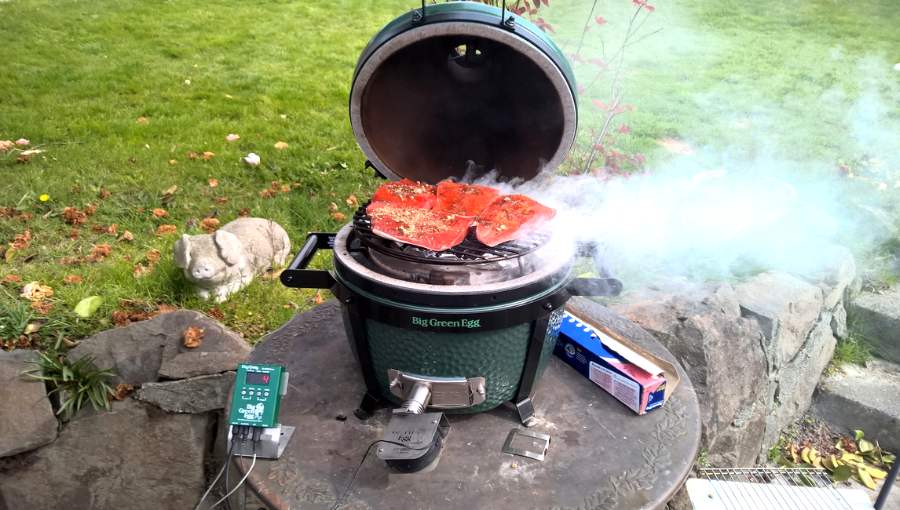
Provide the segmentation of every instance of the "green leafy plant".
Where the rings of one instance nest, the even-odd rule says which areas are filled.
[[[837,368],[844,364],[854,364],[864,366],[872,357],[869,345],[858,335],[852,333],[846,338],[838,340],[836,345],[831,364],[833,368]]]
[[[13,341],[25,333],[28,325],[34,317],[32,310],[28,305],[20,301],[12,299],[0,299],[0,339]]]
[[[71,362],[61,350],[62,336],[60,336],[53,348],[49,349],[45,352],[38,352],[39,358],[31,363],[36,364],[35,368],[25,371],[26,376],[45,381],[51,388],[48,395],[57,395],[59,399],[59,408],[56,414],[66,420],[70,419],[88,402],[96,410],[102,409],[110,410],[109,398],[114,392],[107,380],[116,374],[111,370],[97,368],[92,357],[86,356]]]

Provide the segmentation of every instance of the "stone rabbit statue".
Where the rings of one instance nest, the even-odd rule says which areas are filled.
[[[186,278],[195,285],[197,293],[206,300],[213,296],[218,303],[250,283],[255,276],[284,263],[290,253],[290,240],[285,230],[275,222],[260,218],[239,218],[224,225],[213,234],[197,235],[184,235],[174,245],[174,259],[176,266],[182,269]]]

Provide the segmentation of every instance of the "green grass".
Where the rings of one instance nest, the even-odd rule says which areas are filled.
[[[243,209],[284,224],[296,246],[310,230],[333,230],[342,224],[327,212],[333,201],[348,215],[347,195],[366,196],[375,184],[348,128],[347,99],[356,58],[370,37],[390,19],[416,4],[412,1],[170,1],[146,2],[9,0],[0,4],[0,44],[4,49],[0,86],[0,140],[25,137],[45,152],[26,164],[17,164],[14,156],[0,156],[0,204],[34,214],[28,222],[0,218],[0,242],[7,243],[27,227],[34,236],[30,247],[0,266],[0,275],[13,274],[54,287],[52,318],[67,335],[77,338],[111,326],[111,314],[126,299],[151,307],[163,303],[209,311],[214,305],[195,298],[168,257],[176,236],[158,237],[154,233],[159,223],[175,224],[180,233],[200,233],[197,222],[210,215],[229,222]],[[627,100],[638,108],[620,119],[633,130],[618,141],[624,150],[647,153],[651,167],[671,157],[655,143],[662,137],[676,137],[743,156],[769,150],[828,160],[860,157],[859,137],[848,131],[848,113],[865,93],[876,92],[888,106],[900,102],[899,74],[889,70],[897,54],[900,13],[893,0],[780,2],[776,1],[692,0],[659,5],[643,30],[663,30],[629,49],[623,79]],[[253,341],[313,304],[313,292],[283,289],[275,279],[257,279],[249,288],[218,307],[226,323]],[[561,46],[572,52],[591,2],[555,0],[542,15],[555,25]],[[600,4],[608,25],[593,29],[584,56],[600,55],[599,35],[612,47],[633,7],[624,1]],[[60,215],[65,206],[83,207],[90,202],[100,206],[73,241]],[[111,243],[113,253],[100,263],[61,266],[62,257],[86,256],[97,243]],[[151,248],[164,253],[160,264],[146,277],[134,278],[132,271]],[[81,298],[102,295],[105,304],[88,320],[70,312]],[[112,224],[135,235],[131,244],[91,230]],[[258,194],[274,181],[297,184],[293,190],[267,199]],[[13,306],[20,285],[6,284],[0,295],[0,308]],[[890,134],[899,121],[896,107],[886,110],[880,128]],[[260,153],[264,164],[253,170],[238,161],[249,151]],[[604,98],[609,76],[605,74],[585,98]],[[598,118],[587,102],[582,108],[584,128],[596,125]],[[186,159],[188,151],[216,153],[211,161]],[[66,274],[81,275],[83,284],[64,285]],[[158,221],[149,212],[163,206],[170,216]],[[179,189],[167,204],[162,192],[174,184]],[[588,65],[577,69],[582,83],[592,75]],[[271,147],[278,140],[291,146],[282,152]],[[228,133],[240,134],[239,142],[226,143]],[[97,197],[102,187],[112,193],[104,200]],[[206,184],[211,177],[220,181],[215,189]],[[38,202],[40,194],[50,194],[50,202]]]
[[[854,364],[864,366],[872,359],[872,354],[869,345],[860,337],[851,333],[847,338],[838,339],[831,362],[831,367],[838,368],[845,364]]]

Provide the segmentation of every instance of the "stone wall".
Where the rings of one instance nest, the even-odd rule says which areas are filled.
[[[682,363],[698,391],[703,425],[702,444],[714,466],[749,466],[764,458],[767,449],[777,441],[780,431],[809,408],[814,390],[834,351],[836,338],[846,334],[845,302],[854,282],[856,271],[853,259],[845,250],[835,253],[829,270],[804,278],[781,272],[765,272],[735,283],[698,284],[676,281],[665,282],[655,287],[628,292],[609,306],[656,336]]]

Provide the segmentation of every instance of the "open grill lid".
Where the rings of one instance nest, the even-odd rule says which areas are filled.
[[[360,148],[379,172],[389,179],[407,178],[432,183],[451,177],[461,178],[469,169],[481,174],[496,168],[501,178],[534,178],[543,168],[555,169],[565,158],[574,141],[577,122],[576,90],[573,74],[564,54],[540,29],[523,18],[501,9],[474,2],[454,2],[426,6],[401,16],[382,29],[365,48],[358,61],[350,93],[350,123]]]

